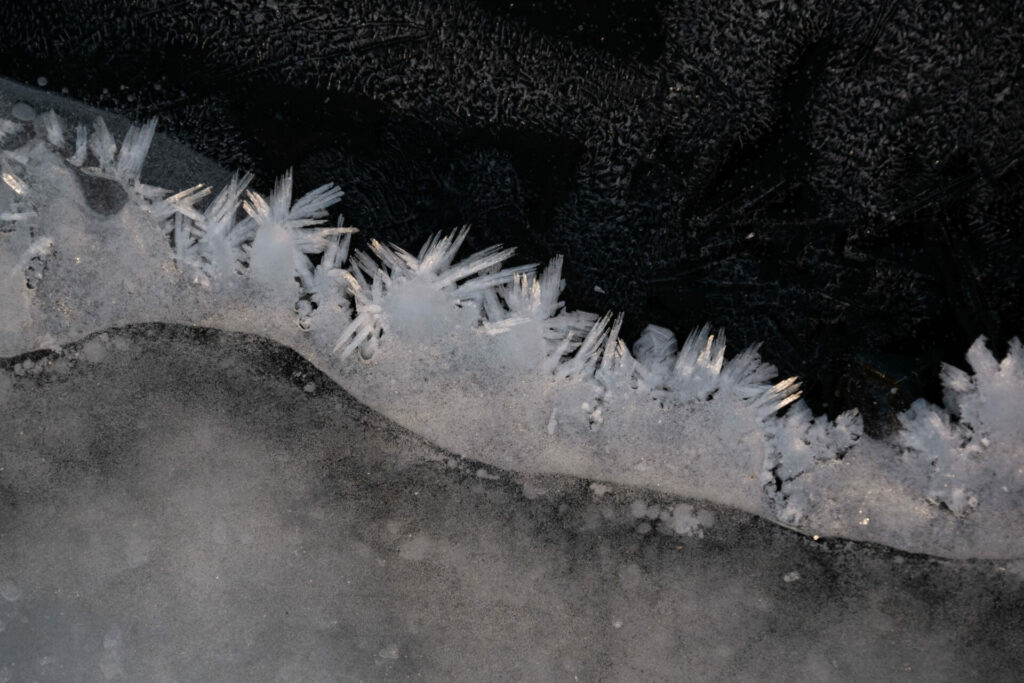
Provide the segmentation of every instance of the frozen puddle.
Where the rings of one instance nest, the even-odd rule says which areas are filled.
[[[0,372],[0,597],[0,681],[431,681],[886,680],[1010,680],[1024,668],[1024,595],[1019,567],[983,562],[961,563],[900,554],[885,548],[835,541],[824,544],[744,513],[655,500],[648,495],[570,478],[527,479],[446,454],[359,404],[293,352],[253,337],[167,326],[145,326],[95,336],[58,354],[36,353],[7,361]]]

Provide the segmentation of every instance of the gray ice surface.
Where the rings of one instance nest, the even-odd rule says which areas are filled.
[[[0,365],[0,681],[425,681],[1019,680],[1024,664],[1024,593],[1021,566],[940,561],[852,543],[819,543],[751,516],[719,509],[702,535],[645,534],[637,500],[658,504],[649,493],[613,490],[600,495],[585,482],[558,478],[526,480],[443,453],[354,401],[293,352],[252,337],[166,326],[147,326],[97,335],[57,352],[37,352]]]

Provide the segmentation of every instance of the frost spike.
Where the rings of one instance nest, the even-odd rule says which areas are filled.
[[[775,384],[752,402],[762,418],[772,415],[800,398],[802,392],[800,390],[801,384],[795,376],[783,380]]]
[[[710,331],[710,324],[705,324],[700,328],[692,330],[686,339],[678,355],[673,369],[675,373],[684,377],[688,376],[692,374],[697,365],[697,360],[700,354],[699,348],[703,341],[707,339]]]
[[[68,162],[75,167],[79,167],[86,161],[88,150],[88,135],[86,127],[82,124],[76,124],[76,147],[74,155],[68,159]]]
[[[515,277],[532,273],[536,268],[538,264],[528,264],[504,269],[497,272],[479,276],[470,280],[456,288],[455,292],[456,298],[465,298],[484,291],[488,291],[496,287],[509,282]]]
[[[595,358],[601,347],[605,332],[611,320],[612,315],[610,312],[603,315],[591,328],[571,359],[561,365],[557,374],[561,377],[567,377],[574,375],[581,377],[590,374]]]
[[[322,263],[326,263],[330,268],[337,269],[341,268],[344,263],[348,258],[351,242],[351,236],[359,230],[355,228],[344,228],[339,225],[335,234],[342,237],[330,240],[324,253]]]
[[[967,352],[966,357],[976,376],[991,376],[997,374],[999,370],[999,364],[987,346],[987,338],[982,334],[972,343]]]
[[[94,122],[94,133],[89,142],[89,147],[98,161],[101,169],[106,170],[111,169],[117,149],[117,145],[106,124],[102,117],[97,117]]]
[[[40,122],[43,128],[43,132],[49,144],[59,149],[64,147],[66,141],[64,135],[63,123],[60,117],[51,109],[40,117]]]
[[[122,142],[115,171],[117,177],[126,182],[137,182],[141,176],[141,170],[151,145],[157,125],[157,118],[154,117],[142,127],[131,126],[125,136]]]
[[[618,335],[621,329],[624,319],[624,314],[620,312],[616,317],[609,331],[605,340],[601,363],[601,369],[607,372],[610,370],[619,341]]]
[[[275,223],[288,230],[322,224],[326,209],[341,199],[342,191],[331,183],[323,185],[306,194],[292,205],[291,200],[292,196],[293,174],[292,169],[288,169],[276,182],[274,190],[268,200],[253,190],[246,191],[246,200],[242,202],[242,209],[261,226]]]
[[[467,278],[502,262],[511,257],[515,252],[515,248],[502,249],[499,245],[482,250],[472,255],[455,266],[442,278],[438,279],[438,285],[443,288],[463,279]],[[450,262],[450,258],[445,260]]]
[[[165,198],[156,204],[152,210],[154,217],[159,221],[167,218],[176,213],[184,215],[195,221],[201,221],[204,216],[191,206],[198,200],[211,194],[212,189],[201,184],[192,187]]]
[[[6,185],[18,195],[23,196],[28,192],[28,185],[20,178],[13,173],[9,168],[6,163],[4,163],[0,172],[0,176]]]

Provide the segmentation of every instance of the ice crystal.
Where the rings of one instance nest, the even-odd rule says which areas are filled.
[[[251,174],[240,176],[236,174],[201,214],[193,208],[194,202],[210,193],[209,189],[198,185],[162,200],[163,207],[159,213],[174,212],[174,240],[177,258],[181,266],[190,265],[201,270],[208,280],[223,281],[239,272],[245,256],[242,245],[251,240],[253,231],[250,225],[240,224],[238,217],[241,195],[251,180]]]
[[[411,340],[428,338],[455,323],[454,310],[464,303],[475,303],[479,312],[479,303],[494,288],[509,284],[516,275],[531,272],[536,266],[528,265],[491,271],[512,255],[514,250],[495,246],[478,252],[457,263],[453,262],[468,233],[468,228],[464,227],[449,235],[436,234],[428,240],[416,256],[394,245],[386,246],[375,240],[370,240],[370,247],[379,261],[362,251],[355,252],[353,270],[346,276],[356,307],[356,316],[340,336],[334,348],[347,358],[356,348],[363,347],[364,354],[372,354],[376,342],[385,331],[394,331]]]
[[[929,483],[927,499],[961,516],[972,512],[979,504],[984,489],[989,489],[988,496],[999,492],[991,490],[995,484],[1005,493],[1024,489],[1024,474],[1020,465],[1024,460],[1024,427],[1021,419],[1024,402],[1024,369],[1021,365],[1022,351],[1019,339],[1012,339],[1004,360],[998,362],[981,337],[968,349],[967,358],[974,375],[949,365],[944,367],[941,374],[947,411],[921,400],[914,402],[908,411],[899,417],[902,427],[897,437],[910,466],[923,469]]]
[[[59,116],[52,109],[36,119],[36,128],[45,138],[49,144],[58,149],[63,149],[66,143],[64,131],[63,122]]]
[[[347,293],[348,287],[345,266],[351,247],[351,237],[358,229],[343,226],[343,217],[339,216],[338,225],[326,238],[326,244],[318,264],[314,266],[312,260],[306,255],[307,260],[300,272],[300,277],[304,290],[309,293],[311,302],[316,305],[319,318],[330,320],[329,316],[343,317],[347,321],[349,308]]]
[[[787,397],[793,401],[785,415],[766,421],[766,432],[769,438],[770,450],[765,458],[762,479],[769,497],[780,520],[790,524],[798,524],[807,513],[807,491],[798,480],[820,462],[842,458],[863,436],[863,424],[857,410],[843,412],[833,422],[823,415],[814,416],[805,402],[793,399],[794,393]]]
[[[68,158],[68,163],[75,167],[81,167],[88,155],[88,133],[87,129],[82,123],[76,124],[76,134],[75,151],[73,155]]]
[[[676,338],[668,329],[648,325],[634,347],[638,362],[638,387],[662,400],[681,402],[708,399],[721,390],[730,393],[746,402],[763,418],[777,412],[800,397],[800,384],[794,376],[775,383],[769,381],[777,375],[774,366],[761,361],[757,346],[750,347],[729,360],[725,359],[725,336],[723,331],[711,332],[710,325],[705,324],[689,334],[681,349],[677,350]]]
[[[553,257],[540,275],[531,271],[515,273],[511,282],[504,286],[486,289],[482,298],[486,320],[484,330],[491,334],[498,334],[522,323],[532,322],[542,325],[544,338],[548,343],[548,349],[552,350],[569,337],[583,336],[597,318],[593,313],[578,311],[566,312],[564,302],[558,300],[565,286],[565,281],[561,277],[563,258],[559,255]]]
[[[269,199],[249,189],[241,206],[255,224],[255,234],[249,256],[249,266],[252,277],[265,285],[272,291],[288,291],[297,274],[308,281],[313,277],[305,254],[322,252],[327,246],[327,238],[338,229],[308,229],[323,224],[327,208],[338,202],[344,193],[332,184],[324,184],[292,203],[292,173],[290,169],[277,182]]]
[[[29,197],[29,186],[12,168],[9,158],[14,159],[16,155],[9,155],[5,153],[4,158],[0,158],[0,178],[3,182],[14,194],[7,207],[0,207],[0,221],[21,222],[30,220],[38,216]]]
[[[638,369],[639,377],[638,388],[650,392],[660,391],[673,367],[674,360],[678,352],[678,346],[675,335],[669,329],[656,325],[647,325],[634,345],[633,352],[639,363]]]
[[[84,167],[82,171],[120,181],[126,186],[137,185],[140,180],[142,167],[149,150],[156,128],[156,118],[152,119],[142,127],[133,126],[129,128],[119,148],[103,118],[96,118],[94,125],[94,131],[87,145],[98,163],[97,166]]]
[[[558,299],[566,284],[561,277],[562,256],[555,256],[540,275],[532,271],[516,273],[511,282],[503,286],[484,290],[480,299],[484,316],[482,328],[485,333],[494,336],[501,335],[501,350],[511,357],[518,356],[512,362],[525,369],[533,370],[539,364],[547,374],[553,372],[565,355],[573,351],[597,320],[598,316],[589,312],[565,310],[565,304]]]
[[[918,401],[901,417],[902,431],[887,441],[865,437],[859,415],[815,416],[799,399],[801,386],[795,377],[776,380],[776,368],[762,361],[755,345],[728,359],[724,333],[705,325],[692,331],[680,346],[671,330],[648,325],[631,350],[620,336],[624,317],[565,310],[560,256],[539,273],[534,265],[505,266],[515,250],[494,245],[456,261],[469,229],[433,235],[416,254],[369,239],[369,251],[351,249],[354,230],[339,217],[335,227],[324,227],[328,209],[343,197],[339,188],[325,184],[293,202],[293,177],[286,172],[267,198],[250,188],[252,175],[235,175],[217,195],[202,183],[176,193],[143,184],[140,176],[155,126],[131,127],[119,147],[101,118],[90,133],[78,125],[70,158],[63,122],[51,110],[34,120],[36,140],[3,152],[0,163],[6,227],[2,299],[14,322],[0,329],[6,349],[53,343],[68,330],[48,327],[76,305],[99,323],[144,318],[156,309],[188,324],[225,324],[287,340],[322,359],[334,373],[357,350],[375,363],[348,365],[348,388],[387,410],[427,436],[500,466],[577,474],[594,471],[611,481],[661,487],[720,501],[805,529],[823,525],[838,533],[874,541],[877,527],[888,541],[917,550],[948,552],[950,538],[966,538],[973,552],[995,556],[1008,520],[1019,519],[1024,435],[1024,372],[1020,342],[1013,340],[1003,361],[997,361],[980,338],[967,353],[973,375],[949,366],[942,371],[947,410]],[[120,183],[131,199],[120,220],[95,225],[97,240],[67,227],[91,218],[63,205],[59,219],[35,220],[53,207],[37,175],[57,162]],[[201,315],[180,308],[189,297],[165,298],[180,285],[205,284]],[[44,270],[77,283],[56,304],[48,287],[34,288]],[[160,257],[147,251],[159,243],[161,229],[171,242],[176,269],[152,267]],[[924,514],[935,535],[903,535],[906,516]],[[962,536],[961,519],[970,514],[972,523],[982,516],[991,536]],[[298,314],[298,328],[282,332],[280,312],[287,304]],[[891,464],[903,454],[900,486],[890,486]],[[868,497],[879,490],[889,497],[867,514]],[[124,291],[141,292],[139,301],[118,301]],[[119,240],[111,230],[133,230],[132,240]],[[90,299],[89,283],[103,293]],[[52,307],[38,316],[31,306]]]

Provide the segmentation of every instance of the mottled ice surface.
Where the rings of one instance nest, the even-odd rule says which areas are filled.
[[[293,352],[252,337],[175,327],[143,326],[91,337],[56,354],[37,352],[0,363],[0,681],[434,681],[927,680],[1016,680],[1024,666],[1024,590],[1020,565],[942,561],[863,544],[815,541],[755,517],[694,502],[689,518],[648,492],[598,488],[570,478],[528,479],[442,452],[357,403]],[[660,519],[663,502],[680,517]]]

